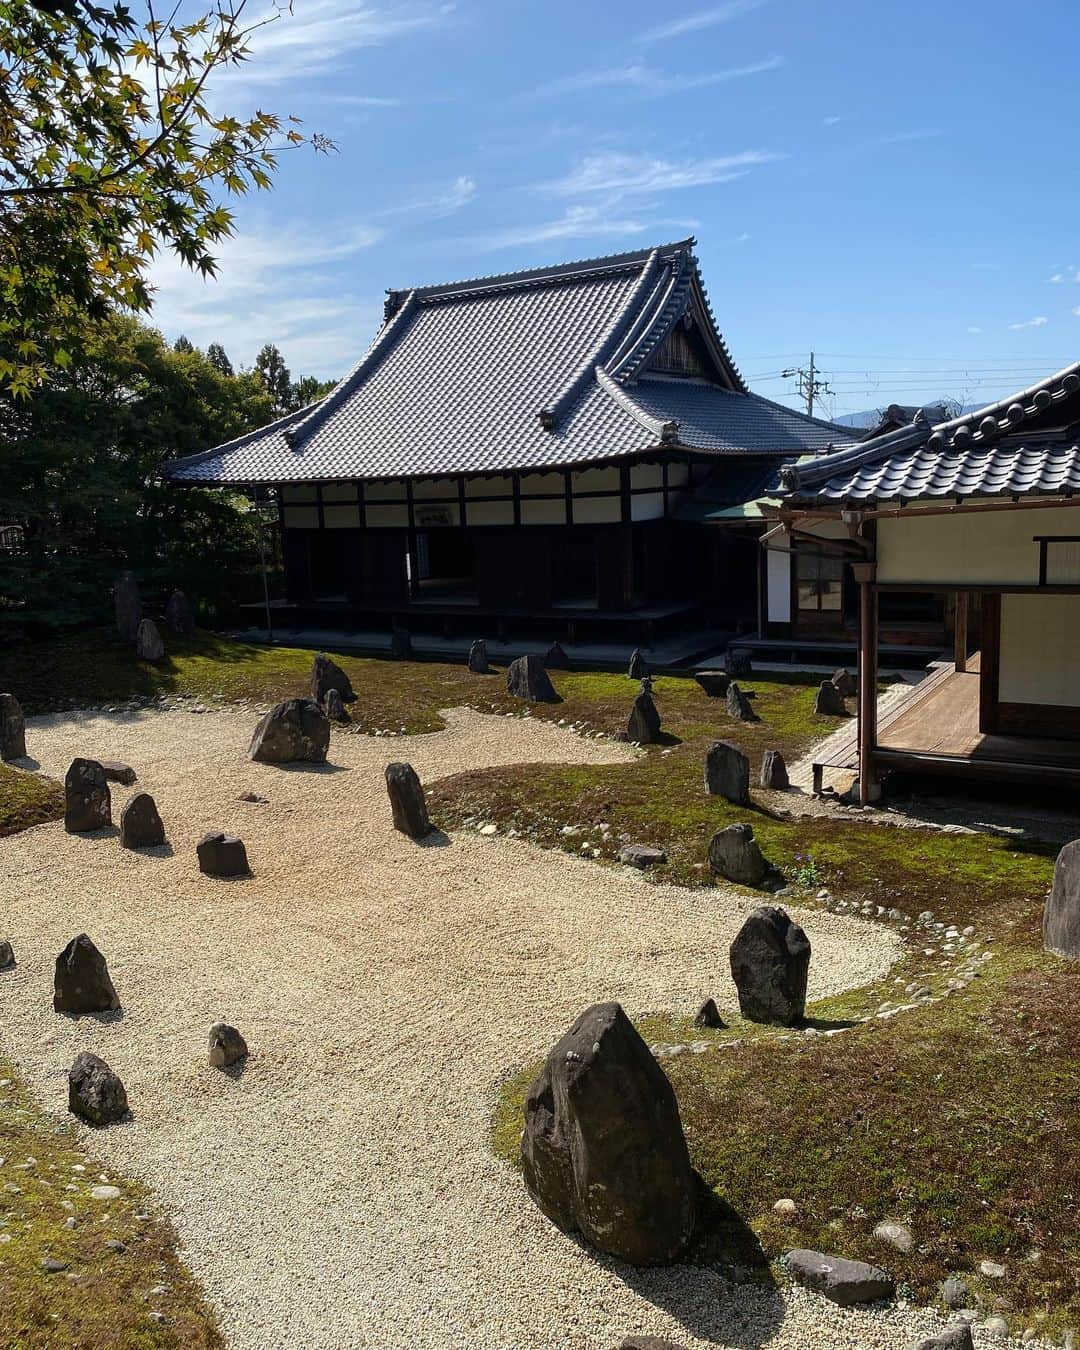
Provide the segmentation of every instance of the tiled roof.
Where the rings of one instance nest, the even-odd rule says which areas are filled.
[[[785,496],[790,500],[871,501],[1002,495],[1069,494],[1080,489],[1080,363],[1075,363],[1023,391],[970,413],[933,425],[922,420],[843,450],[783,469]]]
[[[245,484],[497,472],[575,465],[620,458],[668,444],[707,453],[743,452],[797,454],[847,440],[850,434],[750,394],[715,327],[689,239],[657,248],[543,269],[388,294],[385,323],[360,363],[319,403],[215,449],[165,463],[163,474],[174,481]],[[690,324],[717,382],[651,378],[647,364],[678,321]]]

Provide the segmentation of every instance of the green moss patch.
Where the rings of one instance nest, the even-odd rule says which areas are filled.
[[[0,837],[11,834],[41,823],[61,818],[63,811],[63,788],[52,779],[0,763]]]

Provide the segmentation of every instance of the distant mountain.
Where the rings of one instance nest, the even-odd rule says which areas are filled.
[[[889,404],[878,408],[837,416],[830,419],[834,424],[860,429],[868,429],[877,425]],[[977,410],[985,405],[981,402],[962,406],[956,415]]]

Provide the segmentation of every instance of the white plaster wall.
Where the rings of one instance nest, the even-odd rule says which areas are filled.
[[[1045,596],[1025,594],[1002,596],[999,696],[1000,701],[1080,708],[1080,596]]]
[[[574,500],[574,524],[619,522],[621,518],[621,502],[618,496],[612,497]]]
[[[523,497],[521,503],[521,525],[556,524],[566,524],[565,500],[533,500]]]
[[[472,526],[513,525],[514,521],[513,504],[511,500],[493,502],[467,502],[466,511],[467,525]]]
[[[791,621],[791,574],[792,556],[789,552],[778,549],[768,548],[766,552],[767,608],[767,622],[784,623]]]
[[[359,528],[361,523],[359,506],[355,504],[324,504],[323,513],[325,527],[329,529],[340,528]]]
[[[638,521],[662,518],[664,514],[664,497],[662,492],[636,495],[631,498],[631,520]],[[577,518],[575,504],[575,519]]]
[[[877,578],[879,582],[1007,584],[1038,584],[1039,545],[1032,541],[1034,535],[1080,535],[1080,505],[1047,510],[1023,510],[946,515],[923,515],[914,507],[901,518],[879,519],[877,527]]]

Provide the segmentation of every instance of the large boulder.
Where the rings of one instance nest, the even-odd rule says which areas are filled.
[[[342,668],[326,654],[321,652],[314,655],[311,676],[311,698],[320,705],[324,704],[328,693],[332,688],[338,692],[343,703],[350,703],[356,701],[356,696],[349,678]]]
[[[628,674],[631,679],[640,680],[644,678],[649,673],[647,664],[643,655],[639,648],[635,648],[631,655],[628,668]]]
[[[58,956],[55,963],[53,1003],[55,1012],[70,1013],[76,1015],[112,1011],[120,1008],[120,1002],[110,976],[105,958],[88,936],[83,933],[72,939]]]
[[[485,639],[477,639],[471,644],[468,655],[467,664],[468,670],[473,673],[484,674],[492,673],[488,658],[486,643]]]
[[[528,1091],[521,1149],[525,1182],[531,1198],[563,1232],[577,1233],[601,1250],[639,1267],[676,1261],[691,1239],[697,1215],[698,1195],[673,1088],[618,1003],[605,1002],[587,1009],[549,1053],[545,1066]]]
[[[126,570],[119,574],[114,585],[114,604],[115,620],[118,632],[123,639],[131,643],[135,643],[143,614],[141,598],[137,581],[132,571]]]
[[[395,762],[387,765],[385,772],[385,779],[392,810],[393,824],[396,829],[414,839],[420,839],[430,833],[432,827],[428,815],[424,790],[413,766],[403,762]]]
[[[165,608],[164,615],[165,624],[173,631],[179,634],[189,635],[195,631],[195,616],[193,607],[190,601],[183,591],[175,589],[171,594]]]
[[[726,696],[726,709],[729,716],[736,720],[748,722],[759,721],[748,697],[741,689],[738,684],[733,681],[728,688]]]
[[[219,831],[206,833],[197,844],[197,855],[200,871],[206,875],[222,877],[244,876],[250,872],[245,845],[241,839]]]
[[[883,1270],[865,1263],[832,1256],[806,1249],[797,1249],[787,1253],[785,1261],[792,1278],[842,1306],[846,1307],[892,1297],[895,1292],[895,1282]]]
[[[551,682],[541,658],[533,653],[518,658],[511,662],[506,671],[506,691],[511,696],[531,702],[551,703],[559,701],[559,697]]]
[[[1080,959],[1080,838],[1064,846],[1056,859],[1051,892],[1044,909],[1043,922],[1044,947],[1050,952],[1073,959]]]
[[[661,718],[651,694],[644,687],[634,701],[628,721],[627,737],[629,741],[642,745],[659,743],[661,736]]]
[[[26,757],[25,730],[25,721],[20,702],[11,693],[0,693],[0,760],[8,761]]]
[[[773,749],[764,751],[760,774],[760,785],[764,788],[774,790],[787,790],[790,785],[786,764],[783,754],[778,750]]]
[[[111,825],[111,794],[102,766],[96,761],[83,758],[77,758],[72,761],[65,778],[65,803],[64,826],[67,832],[89,832]]]
[[[726,741],[717,741],[706,752],[704,768],[704,785],[707,793],[720,796],[737,805],[746,805],[750,804],[749,781],[750,768],[748,758],[736,744]]]
[[[760,886],[768,873],[768,866],[754,837],[753,829],[749,824],[737,823],[720,830],[711,838],[708,850],[709,865],[714,874],[732,882],[752,887]]]
[[[696,673],[695,680],[709,698],[722,698],[726,697],[732,679],[726,672],[718,670],[703,670]]]
[[[139,625],[136,637],[136,655],[139,659],[156,664],[163,660],[165,655],[165,648],[157,625],[151,619],[143,618]]]
[[[791,1026],[803,1021],[811,947],[804,931],[783,909],[773,906],[760,906],[751,913],[731,944],[729,956],[732,978],[736,986],[742,1015],[751,1021]]]
[[[815,699],[814,710],[814,715],[839,717],[846,716],[847,712],[844,697],[831,679],[821,682]]]
[[[123,807],[120,818],[120,846],[129,849],[158,846],[165,843],[164,827],[153,797],[148,793],[142,791],[133,795]]]
[[[211,1067],[229,1068],[246,1058],[248,1054],[248,1047],[242,1034],[234,1027],[223,1022],[219,1022],[212,1025],[209,1032],[209,1047],[208,1062]]]
[[[125,1088],[120,1079],[104,1060],[85,1050],[77,1056],[69,1072],[69,1108],[72,1113],[96,1126],[105,1126],[121,1120],[128,1112],[128,1102]]]
[[[294,698],[276,704],[262,717],[253,734],[248,753],[250,759],[263,763],[325,762],[330,742],[330,727],[328,719],[314,700]]]

